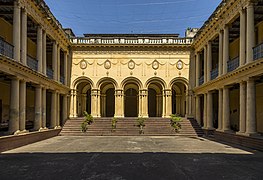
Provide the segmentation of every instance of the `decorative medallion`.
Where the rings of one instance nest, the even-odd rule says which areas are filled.
[[[108,60],[107,59],[104,63],[104,68],[106,69],[110,69],[111,67],[111,62]]]
[[[132,70],[135,68],[135,62],[132,60],[131,59],[128,63],[128,67],[131,71]]]
[[[159,62],[156,60],[154,60],[152,64],[152,68],[155,70],[157,70],[159,67]]]
[[[86,69],[87,67],[87,63],[84,59],[80,61],[80,68],[82,69]]]
[[[177,61],[176,66],[178,70],[182,70],[183,68],[183,61],[182,60],[178,60],[178,63]]]

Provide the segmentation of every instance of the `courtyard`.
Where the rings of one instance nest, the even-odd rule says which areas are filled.
[[[166,136],[147,136],[109,137],[90,137],[58,136],[53,138],[4,152],[0,156],[0,167],[1,179],[152,179],[253,179],[262,179],[263,175],[262,169],[263,165],[263,153],[244,148],[231,146],[203,138],[174,137]]]

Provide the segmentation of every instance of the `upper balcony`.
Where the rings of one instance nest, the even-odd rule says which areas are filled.
[[[263,58],[263,43],[262,43],[257,46],[253,48],[254,61],[255,60],[259,60],[257,59]]]
[[[13,54],[14,56],[13,49],[14,49],[13,45],[10,44],[0,37],[0,54],[1,54],[10,58],[13,59]]]
[[[227,72],[230,72],[238,68],[239,66],[239,57],[237,57],[233,59],[228,61],[227,64]]]

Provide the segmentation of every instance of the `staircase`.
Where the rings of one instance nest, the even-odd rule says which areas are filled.
[[[192,137],[203,136],[203,131],[195,120],[189,120],[185,118],[182,118],[181,125],[182,128],[178,134],[171,128],[170,123],[170,119],[166,118],[150,118],[146,119],[144,128],[143,133],[139,134],[139,127],[136,126],[137,122],[136,121],[137,118],[119,118],[117,124],[116,129],[112,132],[111,121],[112,118],[95,118],[93,123],[89,126],[86,133],[81,132],[81,128],[80,126],[84,119],[85,118],[76,118],[72,119],[69,119],[65,124],[60,134],[62,136],[136,136],[140,135],[149,136],[185,136]]]

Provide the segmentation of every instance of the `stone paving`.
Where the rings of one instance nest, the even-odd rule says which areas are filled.
[[[172,137],[71,137],[63,137],[59,136],[54,138],[43,141],[9,151],[0,154],[0,179],[92,179],[151,179],[149,180],[158,179],[263,179],[263,152],[259,152],[246,149],[235,148],[228,145],[222,144],[202,138]]]

